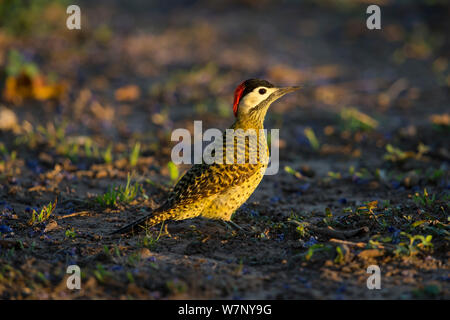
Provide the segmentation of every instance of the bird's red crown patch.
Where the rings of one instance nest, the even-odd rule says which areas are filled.
[[[233,109],[234,115],[237,116],[238,106],[243,93],[245,89],[245,84],[244,86],[245,81],[240,84],[239,84],[235,90],[234,94]]]

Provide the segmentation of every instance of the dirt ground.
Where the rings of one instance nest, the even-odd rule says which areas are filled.
[[[449,299],[449,148],[450,26],[448,5],[396,5],[382,0],[382,30],[368,30],[365,25],[367,5],[354,1],[236,1],[183,1],[149,4],[145,1],[81,1],[82,30],[65,29],[65,5],[52,2],[38,10],[36,21],[16,27],[5,24],[0,27],[0,82],[2,93],[0,107],[0,297],[4,299],[443,299]],[[194,120],[203,120],[203,128],[226,128],[233,123],[232,92],[241,81],[255,76],[279,85],[304,85],[303,89],[274,103],[266,117],[265,128],[280,128],[280,173],[265,177],[250,199],[232,217],[244,231],[201,218],[167,223],[134,236],[109,236],[110,232],[158,207],[178,177],[177,170],[171,167],[171,132],[178,127],[192,129]],[[135,194],[111,204],[104,201],[112,188],[125,187],[129,173]],[[66,267],[75,264],[81,268],[81,290],[68,290]],[[378,265],[381,272],[381,290],[368,290],[369,265]],[[179,166],[180,175],[189,167]]]

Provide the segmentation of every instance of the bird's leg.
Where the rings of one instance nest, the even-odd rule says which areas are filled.
[[[240,230],[244,232],[247,232],[243,229],[245,228],[243,228],[231,220],[229,220],[228,223],[235,227],[235,228]]]
[[[224,225],[227,229],[232,230],[233,230],[231,226],[224,220],[218,219],[218,221]]]
[[[220,220],[227,228],[233,231],[237,230],[242,232],[246,234],[248,234],[250,233],[243,228],[234,222],[230,220],[226,221],[224,220]]]

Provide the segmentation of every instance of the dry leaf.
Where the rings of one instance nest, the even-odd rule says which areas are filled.
[[[129,85],[120,88],[115,91],[115,99],[118,101],[123,102],[128,101],[128,102],[137,100],[139,98],[140,94],[140,90],[138,86],[134,85]]]

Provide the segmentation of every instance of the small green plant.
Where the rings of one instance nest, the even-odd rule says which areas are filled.
[[[388,199],[384,200],[383,199],[381,206],[382,204],[382,208],[384,209],[388,209],[391,205],[390,200]]]
[[[138,264],[141,260],[141,257],[139,253],[132,253],[134,254],[130,254],[127,258],[127,262],[130,266],[134,267],[138,265]]]
[[[42,21],[42,18],[48,10],[52,10],[52,14],[64,14],[65,9],[70,2],[66,0],[39,0],[29,1],[7,0],[2,0],[0,7],[0,27],[12,35],[17,36],[22,36],[31,34],[44,33],[49,32],[57,27],[52,21]]]
[[[304,257],[306,261],[309,261],[315,253],[322,251],[328,251],[329,249],[329,248],[324,246],[324,244],[315,244],[311,246],[310,246]]]
[[[411,229],[413,229],[418,227],[426,223],[428,221],[424,220],[418,220],[420,221],[415,221],[415,222],[411,224]]]
[[[326,216],[323,220],[325,224],[329,226],[330,225],[332,224],[333,220],[333,215],[330,208],[327,207],[325,210],[325,216]]]
[[[316,151],[320,149],[320,144],[312,128],[308,127],[304,129],[304,133],[309,142],[310,146]]]
[[[49,219],[49,218],[55,209],[57,204],[57,198],[53,203],[51,202],[47,205],[43,206],[39,212],[37,212],[34,208],[32,211],[32,216],[29,220],[28,223],[31,227],[32,226],[36,224],[39,224]]]
[[[303,175],[299,172],[295,170],[291,167],[289,166],[285,166],[284,169],[285,173],[286,171],[287,173],[292,175],[299,179],[302,179],[303,177]]]
[[[140,153],[140,149],[141,145],[138,141],[134,146],[131,153],[129,158],[129,162],[131,167],[135,167],[138,161]]]
[[[372,201],[370,202],[366,202],[364,206],[362,206],[358,207],[356,212],[359,214],[362,213],[366,213],[372,215],[374,215],[374,210],[377,209],[378,203],[378,201]]]
[[[15,151],[13,151],[9,152],[6,146],[1,142],[0,143],[0,155],[3,155],[4,159],[13,162],[16,160],[17,156],[17,152]]]
[[[438,297],[442,290],[441,286],[433,283],[422,288],[419,288],[412,291],[413,295],[417,298],[420,299],[424,299],[428,297]]]
[[[114,255],[118,258],[122,257],[121,256],[120,250],[118,246],[116,245],[115,244],[113,248],[110,248],[106,245],[103,246],[103,251],[106,256],[113,258],[113,255]],[[112,252],[113,250],[113,253]]]
[[[186,283],[177,279],[173,280],[171,280],[166,283],[166,285],[168,289],[171,293],[176,295],[178,294],[182,294],[186,292],[187,292],[187,287]]]
[[[335,179],[336,180],[341,179],[342,177],[341,173],[340,172],[336,172],[330,171],[328,173],[328,178],[331,180]]]
[[[175,184],[179,177],[179,171],[176,165],[176,164],[171,161],[168,164],[169,174],[172,184]]]
[[[158,240],[158,239],[150,235],[146,235],[143,239],[142,241],[142,245],[147,248],[151,250],[154,250],[155,246],[156,248],[156,244]]]
[[[134,283],[135,281],[133,276],[131,272],[128,271],[126,274],[127,278],[129,282],[130,283]]]
[[[110,256],[111,254],[110,255],[110,250],[106,244],[103,246],[103,251],[106,256]]]
[[[342,248],[339,246],[337,246],[336,249],[336,255],[337,253],[335,260],[334,258],[334,263],[339,264],[340,264],[344,263],[345,259],[345,257],[342,251]]]
[[[342,211],[343,213],[352,214],[353,212],[353,208],[349,207],[345,207],[347,208],[343,208]]]
[[[300,219],[295,213],[294,215],[293,211],[287,221],[297,225],[296,230],[302,238],[306,237],[308,235],[307,226],[310,224],[307,222],[300,222],[301,217]]]
[[[397,255],[406,254],[412,256],[416,254],[421,250],[427,251],[432,249],[433,245],[431,241],[432,239],[432,235],[422,236],[424,235],[411,235],[401,231],[400,235],[408,238],[410,243],[400,242],[397,246],[395,252]]]
[[[116,245],[114,245],[114,253],[118,259],[119,257],[120,259],[121,255],[120,248]]]
[[[102,154],[103,159],[106,164],[108,164],[112,163],[113,158],[112,151],[112,145],[111,143],[108,147]]]
[[[7,156],[8,155],[8,151],[5,145],[3,144],[5,143],[0,142],[0,154],[5,155],[3,156]]]
[[[413,197],[413,201],[417,204],[415,205],[429,206],[433,205],[436,199],[436,196],[434,195],[429,195],[426,188],[425,188],[422,195],[418,192],[415,193]]]
[[[48,285],[49,281],[48,280],[42,272],[38,271],[36,275],[37,277],[43,284]]]
[[[38,126],[36,130],[38,135],[52,147],[62,149],[68,149],[67,144],[66,133],[68,122],[63,120],[61,123],[55,123],[51,122],[47,123],[45,127],[41,125]]]
[[[38,67],[35,63],[29,62],[26,59],[19,51],[13,49],[8,52],[8,62],[6,66],[6,74],[9,76],[17,76],[22,72],[30,77],[32,77],[39,73]]]
[[[118,203],[118,199],[120,194],[120,192],[115,186],[111,187],[109,191],[102,195],[98,196],[97,195],[96,202],[98,203],[103,207],[116,207]]]
[[[56,153],[70,159],[72,162],[76,162],[81,156],[81,153],[84,149],[84,156],[91,157],[100,158],[100,154],[96,145],[93,146],[93,142],[92,139],[84,137],[71,137],[67,136],[68,121],[65,120],[57,123],[49,122],[44,126],[39,124],[36,129],[30,128],[28,132],[22,133],[16,137],[15,142],[16,145],[26,145],[31,148],[35,148],[41,144],[45,144],[54,149]]]
[[[104,283],[105,282],[105,278],[109,277],[111,274],[110,272],[106,270],[104,266],[101,264],[97,264],[96,266],[96,270],[94,270],[94,275],[96,278],[100,283]]]
[[[349,173],[361,179],[373,179],[373,176],[367,168],[361,168],[358,170],[355,169],[352,165],[349,169]]]
[[[383,158],[388,161],[395,162],[403,162],[408,159],[412,158],[419,159],[431,149],[427,146],[420,142],[417,148],[417,152],[409,151],[403,151],[400,149],[389,144],[386,145],[386,149],[387,153],[385,154]]]
[[[296,227],[296,231],[300,234],[301,237],[305,237],[307,234],[308,233],[306,229],[307,223],[301,223]]]
[[[400,149],[395,147],[390,144],[386,144],[386,153],[383,158],[388,161],[395,162],[400,162],[405,160],[409,158],[413,158],[415,155],[415,153],[410,151],[403,151]]]
[[[84,155],[89,158],[101,158],[102,156],[98,146],[90,137],[85,137],[81,143],[79,144],[83,145],[84,149]]]
[[[374,119],[368,115],[354,108],[345,108],[341,111],[340,115],[342,126],[344,130],[357,131],[367,131],[372,130],[377,128],[379,124],[378,121]]]
[[[164,221],[161,225],[161,227],[157,236],[155,238],[148,230],[144,230],[146,231],[146,234],[142,241],[142,246],[147,248],[150,250],[154,250],[156,246],[156,245],[160,238],[162,234],[162,232],[164,225]]]
[[[72,229],[67,229],[65,232],[65,237],[68,238],[72,238],[72,239],[76,237],[76,233],[74,229],[75,228],[70,228]]]
[[[87,138],[84,142],[84,146],[85,156],[89,158],[92,158],[93,154],[92,149],[93,142],[91,138]]]
[[[7,259],[11,259],[14,258],[15,254],[15,248],[13,247],[9,249],[7,249],[6,253]]]
[[[433,181],[437,181],[442,178],[445,174],[446,171],[444,169],[440,168],[438,169],[433,169],[427,170],[427,176],[429,180]]]
[[[141,190],[141,186],[136,182],[133,186],[131,183],[131,178],[130,174],[128,174],[126,187],[121,186],[115,187],[117,186],[112,186],[109,191],[102,195],[96,196],[96,202],[100,204],[101,206],[106,207],[117,207],[117,204],[128,203],[135,199]]]

